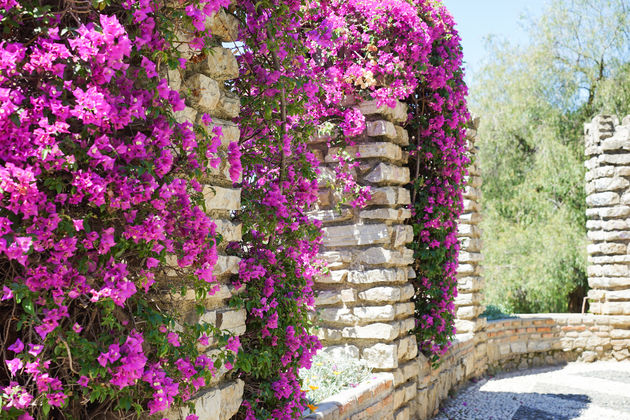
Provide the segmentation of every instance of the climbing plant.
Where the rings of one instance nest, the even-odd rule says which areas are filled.
[[[0,97],[0,265],[3,283],[0,298],[0,345],[2,360],[0,371],[0,417],[9,419],[119,417],[161,412],[186,401],[210,380],[217,367],[233,359],[238,342],[209,324],[176,326],[174,316],[156,304],[156,291],[191,289],[199,298],[214,293],[216,284],[212,272],[217,258],[215,225],[205,213],[198,178],[206,174],[209,162],[215,162],[221,131],[208,129],[209,118],[204,117],[204,124],[177,123],[172,112],[184,109],[184,100],[161,75],[166,68],[186,68],[186,59],[179,54],[176,33],[184,33],[193,51],[201,51],[216,43],[205,30],[203,20],[229,1],[189,1],[168,5],[155,1],[5,1],[0,2]],[[213,338],[218,338],[221,351],[213,360],[197,348]],[[162,282],[168,268],[177,272],[180,282]]]

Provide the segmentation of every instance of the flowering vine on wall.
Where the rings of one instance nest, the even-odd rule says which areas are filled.
[[[247,331],[239,340],[209,324],[177,325],[175,315],[159,309],[155,297],[166,289],[188,287],[201,297],[217,290],[212,271],[217,259],[215,223],[204,213],[201,180],[217,162],[221,133],[204,114],[199,124],[177,123],[172,112],[183,109],[183,99],[161,76],[167,68],[186,70],[179,36],[185,32],[187,47],[206,55],[216,43],[203,22],[230,0],[162,2],[151,0],[45,2],[0,0],[0,100],[0,264],[3,274],[0,308],[2,362],[0,369],[0,417],[23,420],[64,415],[85,418],[113,413],[119,417],[158,413],[189,401],[224,363],[246,383],[240,418],[296,419],[307,406],[297,373],[321,346],[312,332],[313,279],[319,272],[318,251],[321,226],[307,216],[317,199],[317,161],[307,148],[310,137],[320,132],[332,133],[330,146],[348,144],[365,130],[365,122],[356,104],[370,98],[390,106],[398,100],[409,103],[414,197],[417,268],[416,299],[419,341],[425,351],[437,355],[446,350],[452,331],[452,305],[457,248],[454,222],[461,206],[463,167],[463,127],[467,119],[459,42],[451,18],[440,3],[432,0],[260,0],[239,0],[230,8],[241,21],[239,52],[240,78],[230,86],[242,97],[240,145],[231,144],[227,153],[232,180],[243,170],[243,241],[229,244],[226,250],[242,258],[232,306],[247,309]],[[369,190],[360,188],[349,174],[355,162],[340,155],[343,162],[337,174],[352,205],[361,206],[369,197]],[[216,337],[222,351],[211,358],[198,350]],[[164,281],[167,273],[175,270],[182,282]]]
[[[295,419],[307,406],[297,378],[298,368],[310,366],[311,355],[320,346],[309,332],[313,326],[306,314],[312,307],[312,278],[315,274],[319,224],[307,218],[306,212],[316,200],[318,164],[306,147],[312,134],[328,135],[329,146],[348,145],[365,131],[365,121],[357,106],[363,100],[376,99],[381,105],[394,106],[397,100],[409,103],[411,111],[407,125],[414,135],[409,149],[413,156],[421,156],[423,160],[411,159],[416,216],[413,220],[418,278],[415,298],[418,321],[417,335],[424,351],[436,360],[447,348],[451,338],[457,250],[455,221],[460,213],[464,165],[464,126],[469,118],[464,97],[461,48],[449,14],[438,1],[324,0],[285,2],[281,1],[241,2],[242,39],[241,76],[236,85],[244,104],[241,118],[244,171],[243,200],[244,242],[233,249],[243,257],[238,285],[245,288],[234,304],[248,308],[248,325],[238,363],[245,381],[245,400],[240,415],[244,418]],[[369,189],[359,187],[352,176],[353,159],[341,153],[336,180],[352,206],[362,206],[369,198]]]
[[[155,1],[42,2],[9,0],[0,2],[0,98],[0,268],[3,275],[0,308],[2,363],[0,370],[0,417],[9,419],[82,418],[111,414],[120,418],[142,412],[157,413],[189,400],[211,377],[224,360],[233,359],[234,341],[210,324],[176,326],[174,317],[155,306],[155,291],[166,271],[168,256],[173,256],[182,282],[165,287],[190,286],[198,295],[213,294],[215,287],[212,271],[217,259],[215,225],[202,209],[201,185],[195,180],[204,175],[219,146],[221,131],[174,121],[173,112],[184,108],[183,98],[158,74],[167,67],[186,67],[171,42],[175,29],[191,34],[191,47],[201,50],[214,42],[203,26],[203,20],[229,1],[197,1],[166,5]],[[225,348],[215,360],[199,352],[197,345],[217,336]]]

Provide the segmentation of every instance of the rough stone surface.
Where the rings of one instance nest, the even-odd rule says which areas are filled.
[[[622,125],[616,117],[604,116],[596,116],[591,123],[585,126],[586,155],[591,157],[587,164],[586,184],[587,199],[587,237],[592,243],[588,245],[589,263],[587,271],[590,288],[589,296],[591,312],[599,314],[630,314],[630,259],[628,251],[630,243],[630,226],[628,217],[630,200],[630,161],[628,153],[630,146],[630,119],[625,118]]]

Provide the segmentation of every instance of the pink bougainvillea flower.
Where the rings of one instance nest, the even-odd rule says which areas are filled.
[[[77,379],[77,384],[78,384],[83,387],[87,387],[89,382],[89,378],[85,376],[82,375],[79,379],[78,381]]]
[[[24,345],[22,341],[18,338],[15,343],[14,342],[11,346],[7,347],[7,349],[14,352],[15,353],[21,353],[24,349]]]
[[[22,369],[23,365],[23,362],[18,358],[13,358],[15,359],[6,360],[6,364],[9,368],[9,370],[11,374],[11,376],[15,376],[18,370]]]

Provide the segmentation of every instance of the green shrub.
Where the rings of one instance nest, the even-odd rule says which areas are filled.
[[[303,388],[307,393],[307,397],[311,405],[315,405],[323,400],[351,387],[355,387],[360,383],[370,378],[372,374],[372,370],[367,365],[365,361],[337,355],[334,357],[323,352],[319,352],[313,359],[311,369],[301,369],[299,374],[303,384]]]

